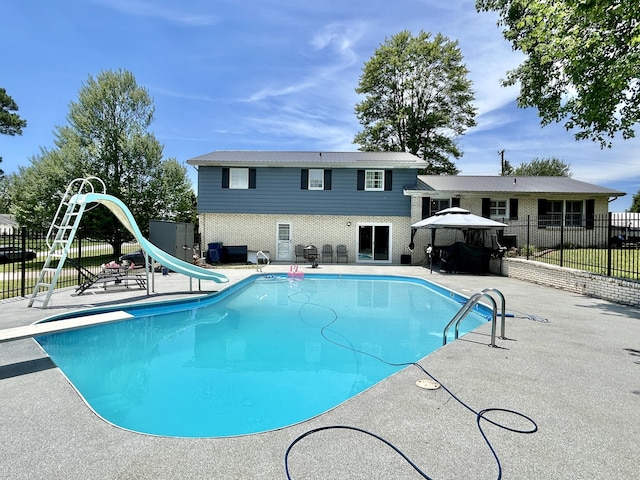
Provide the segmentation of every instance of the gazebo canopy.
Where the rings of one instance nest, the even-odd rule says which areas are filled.
[[[473,214],[469,211],[458,207],[452,207],[439,211],[434,215],[412,224],[411,228],[417,228],[438,229],[443,228],[466,229],[485,229],[506,227],[506,224]]]

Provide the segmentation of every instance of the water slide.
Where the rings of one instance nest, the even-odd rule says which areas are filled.
[[[74,195],[70,201],[79,204],[100,203],[110,210],[135,238],[143,250],[156,261],[166,267],[170,270],[187,276],[201,280],[211,280],[217,283],[225,283],[229,281],[226,276],[184,261],[177,258],[167,253],[150,242],[143,236],[132,215],[129,209],[122,201],[115,197],[107,194],[91,193]]]

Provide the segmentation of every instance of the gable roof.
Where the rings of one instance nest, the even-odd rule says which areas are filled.
[[[405,152],[338,152],[284,151],[215,151],[204,155],[187,160],[188,164],[195,166],[241,166],[246,167],[251,166],[274,167],[308,167],[317,166],[321,168],[364,168],[368,167],[377,168],[423,168],[427,165],[426,161],[412,154]]]
[[[617,197],[626,195],[627,193],[576,180],[568,177],[548,176],[455,176],[433,175],[419,175],[416,190],[460,193],[465,192],[477,192],[519,194],[592,194],[613,196]]]

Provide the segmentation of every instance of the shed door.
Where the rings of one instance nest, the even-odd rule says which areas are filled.
[[[291,223],[277,223],[276,261],[287,261],[291,260]]]

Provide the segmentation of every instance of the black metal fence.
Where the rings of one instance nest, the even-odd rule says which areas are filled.
[[[48,254],[49,248],[46,243],[46,231],[35,231],[21,228],[8,235],[0,235],[0,299],[30,296],[32,293]],[[69,259],[75,260],[66,263],[56,284],[56,288],[72,287],[81,284],[82,278],[80,272],[73,266],[76,264],[93,273],[99,273],[102,269],[102,265],[114,261],[118,261],[112,246],[107,243],[77,236],[70,250]],[[122,244],[122,253],[129,253],[139,249],[137,243]]]
[[[500,243],[508,248],[506,256],[513,256],[591,272],[603,275],[636,281],[640,281],[640,219],[637,214],[610,214],[587,218],[583,216],[563,215],[530,216],[516,221],[510,220],[503,222],[508,224]]]

